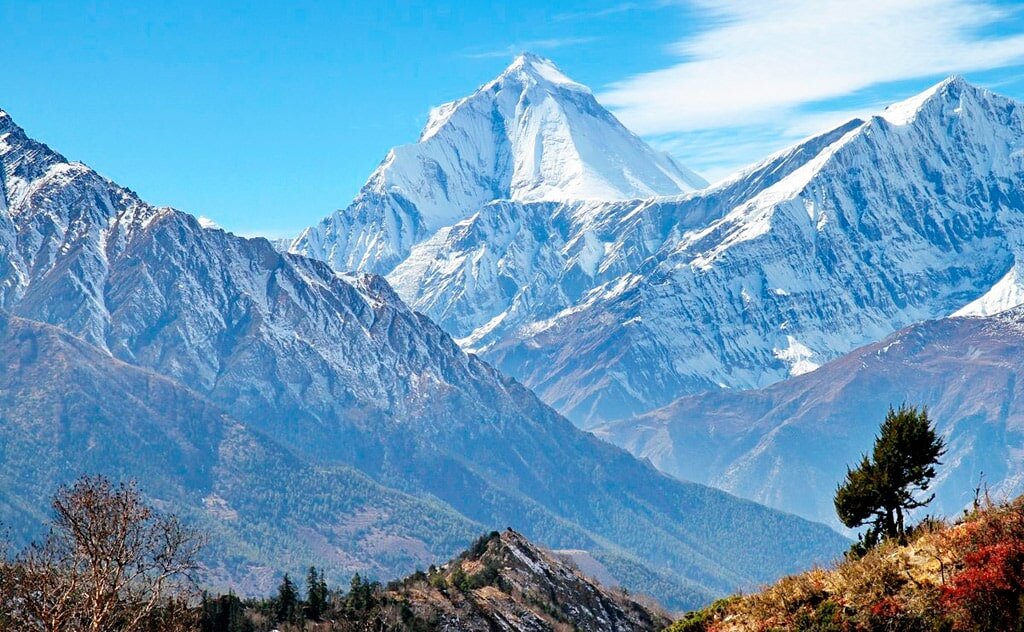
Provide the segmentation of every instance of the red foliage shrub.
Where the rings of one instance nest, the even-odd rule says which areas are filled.
[[[977,625],[983,629],[1008,629],[1019,618],[1019,601],[1021,592],[1024,587],[1024,540],[1010,540],[984,545],[964,555],[962,569],[943,590],[943,601],[955,614],[960,626],[970,628]]]
[[[886,597],[871,606],[870,611],[871,617],[882,618],[895,618],[900,616],[903,612],[903,605],[900,601],[893,597]]]

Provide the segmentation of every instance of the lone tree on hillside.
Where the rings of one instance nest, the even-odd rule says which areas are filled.
[[[902,538],[906,535],[905,515],[907,511],[925,506],[934,498],[934,494],[920,498],[936,473],[935,468],[945,450],[944,442],[936,433],[926,410],[904,405],[896,410],[890,408],[876,438],[871,456],[864,455],[856,468],[849,468],[845,480],[836,491],[834,502],[839,519],[846,526],[852,528],[871,525],[862,537],[861,547],[870,548],[883,539]]]

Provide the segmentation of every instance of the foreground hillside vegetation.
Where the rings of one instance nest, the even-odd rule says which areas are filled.
[[[488,533],[447,563],[383,585],[354,576],[347,591],[328,588],[323,572],[311,567],[302,586],[286,574],[273,597],[246,600],[231,593],[215,595],[200,592],[195,579],[204,536],[148,504],[135,486],[92,476],[60,490],[53,501],[54,516],[48,538],[0,561],[0,629],[7,631],[224,632],[399,630],[537,630],[666,630],[676,632],[1008,632],[1024,630],[1024,497],[997,505],[984,498],[955,522],[929,520],[865,549],[859,542],[842,563],[784,578],[760,592],[723,599],[674,621],[657,605],[586,577],[567,557],[541,549],[513,530]]]
[[[307,579],[307,597],[300,600],[296,587],[287,578],[274,598],[244,601],[230,595],[204,599],[197,626],[203,632],[264,631],[274,628],[287,632],[306,630],[386,630],[414,632],[424,630],[479,631],[661,631],[671,622],[662,609],[648,600],[635,598],[620,590],[603,587],[583,574],[563,557],[542,550],[511,529],[482,536],[469,549],[447,563],[387,584],[367,583],[355,576],[347,593],[330,591],[318,584],[314,570]]]
[[[953,524],[929,518],[913,528],[906,523],[907,512],[927,506],[935,496],[926,494],[946,449],[944,439],[938,435],[926,409],[904,405],[896,409],[890,408],[875,439],[873,449],[850,468],[834,496],[835,509],[843,524],[851,528],[866,527],[843,561],[831,569],[818,569],[785,578],[760,593],[721,600],[700,611],[690,613],[671,626],[671,632],[758,632],[779,631],[834,632],[1006,632],[1024,630],[1024,497],[996,506],[977,489],[974,506]]]
[[[998,505],[984,502],[955,522],[926,521],[911,532],[905,543],[888,539],[859,558],[852,556],[830,569],[821,568],[783,579],[759,593],[720,600],[705,609],[689,614],[669,628],[673,632],[759,632],[766,631],[873,632],[877,631],[936,632],[944,631],[1013,632],[1024,628],[1024,497]]]

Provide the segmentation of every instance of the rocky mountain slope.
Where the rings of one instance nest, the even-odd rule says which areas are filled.
[[[681,200],[585,210],[586,222],[597,222],[599,229],[586,232],[565,219],[574,212],[530,205],[512,212],[496,208],[500,220],[478,217],[453,229],[446,247],[437,248],[427,275],[409,285],[423,285],[411,304],[450,327],[499,368],[530,386],[547,402],[583,426],[647,411],[685,394],[722,388],[757,388],[799,374],[914,322],[946,316],[1004,284],[1020,255],[1024,204],[1024,106],[954,78],[867,121],[856,121],[776,156],[702,193]],[[499,251],[475,234],[488,235],[487,220],[492,225],[512,224],[511,240],[496,239]],[[527,270],[527,283],[520,287],[505,270]],[[559,256],[537,246],[551,233]],[[482,314],[467,307],[469,301],[487,306]],[[474,296],[486,292],[499,298],[488,302]],[[646,239],[646,247],[619,247]]]
[[[1010,498],[1024,492],[1024,469],[1020,458],[1024,445],[1024,418],[1018,374],[1024,351],[1024,306],[987,318],[951,318],[914,325],[825,365],[815,371],[759,390],[717,392],[685,397],[649,414],[600,426],[596,433],[681,478],[712,484],[766,504],[838,526],[831,501],[832,493],[845,474],[846,468],[868,449],[888,408],[905,402],[925,406],[949,445],[933,489],[937,496],[929,511],[953,516],[973,501],[972,490],[985,483],[997,498]]]
[[[471,218],[415,247],[410,257],[387,276],[390,283],[412,307],[427,314],[469,348],[484,353],[510,339],[524,336],[547,326],[563,313],[570,314],[597,288],[617,286],[639,274],[646,262],[667,243],[676,243],[685,233],[701,228],[761,188],[772,185],[856,126],[855,122],[825,134],[769,161],[748,178],[739,178],[697,196],[611,203],[583,202],[532,204],[497,202],[485,206]]]
[[[691,191],[707,184],[699,176],[675,164],[669,156],[654,151],[597,103],[589,89],[563,75],[551,61],[528,53],[518,57],[501,75],[469,96],[434,109],[417,143],[393,148],[350,205],[303,232],[292,245],[292,251],[327,261],[338,271],[387,272],[409,255],[411,247],[477,212],[483,205],[495,200],[540,201],[631,199]]]
[[[641,603],[620,590],[604,586],[585,576],[565,558],[541,549],[516,532],[507,530],[501,533],[495,532],[477,541],[471,549],[429,574],[411,577],[384,593],[378,619],[390,622],[388,629],[403,630],[422,629],[472,631],[551,631],[565,629],[597,632],[662,630],[669,624],[668,616],[650,604]],[[403,609],[410,614],[401,624],[398,617],[388,615]]]
[[[702,486],[677,482],[620,450],[579,431],[524,388],[463,351],[429,319],[410,310],[380,277],[336,274],[324,262],[276,252],[267,240],[240,238],[220,230],[202,228],[195,218],[172,209],[151,207],[132,193],[28,137],[5,113],[0,113],[0,165],[4,177],[0,224],[0,307],[21,318],[57,326],[119,361],[159,374],[208,400],[250,430],[262,433],[314,468],[352,467],[383,486],[438,505],[460,517],[442,530],[457,532],[461,524],[512,525],[549,546],[606,552],[652,570],[651,576],[676,577],[696,594],[708,594],[766,579],[832,554],[843,542],[830,530]],[[280,491],[273,478],[239,479],[239,497],[256,498]],[[391,567],[390,549],[375,552],[374,563]],[[426,555],[451,553],[436,542]]]

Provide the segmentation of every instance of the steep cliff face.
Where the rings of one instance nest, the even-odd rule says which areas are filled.
[[[707,185],[699,176],[675,164],[671,158],[650,148],[597,103],[589,89],[564,76],[550,60],[524,53],[498,77],[466,98],[434,108],[418,142],[393,148],[350,205],[303,232],[293,245],[291,250],[329,262],[338,271],[387,272],[407,257],[413,245],[471,215],[493,200],[535,201],[598,200],[632,199],[690,191]]]

